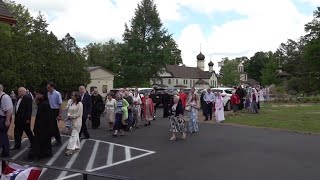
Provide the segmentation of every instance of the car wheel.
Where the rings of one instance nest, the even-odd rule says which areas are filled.
[[[230,101],[228,101],[225,106],[225,110],[228,111],[230,111],[232,109]]]

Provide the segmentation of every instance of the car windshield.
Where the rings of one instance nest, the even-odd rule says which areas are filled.
[[[218,92],[222,93],[223,91],[224,90],[217,89],[213,89],[212,92],[214,93],[218,93]]]
[[[228,89],[224,90],[227,94],[232,94],[232,90],[234,89]]]

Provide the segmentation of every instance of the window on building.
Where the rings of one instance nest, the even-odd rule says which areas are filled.
[[[176,79],[176,84],[178,84],[178,79]]]
[[[186,84],[188,84],[188,80],[186,78],[185,82],[186,80]]]
[[[171,79],[168,79],[168,84],[171,84]]]
[[[102,93],[108,93],[108,85],[103,85],[102,88]]]

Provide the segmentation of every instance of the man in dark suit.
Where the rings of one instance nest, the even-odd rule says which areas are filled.
[[[84,139],[86,139],[90,138],[90,136],[87,130],[86,123],[87,118],[91,116],[92,105],[91,101],[91,97],[87,92],[84,86],[80,86],[79,89],[79,90],[81,97],[81,101],[83,105],[83,111],[82,122],[82,126],[79,135],[80,138],[82,133],[84,134]]]
[[[25,132],[29,139],[31,145],[33,140],[33,135],[30,127],[32,111],[32,99],[27,95],[27,91],[24,87],[20,87],[18,90],[18,99],[15,110],[16,110],[15,115],[15,122],[14,120],[15,126],[14,131],[15,145],[11,148],[10,149],[12,150],[21,148],[21,140],[23,133],[24,132]]]
[[[169,116],[169,110],[171,97],[168,93],[166,89],[164,93],[162,96],[163,113],[163,118],[165,118]]]

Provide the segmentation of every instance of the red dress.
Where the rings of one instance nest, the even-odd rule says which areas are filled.
[[[240,104],[240,99],[238,95],[236,94],[235,94],[231,96],[231,103],[232,105],[236,105]]]

